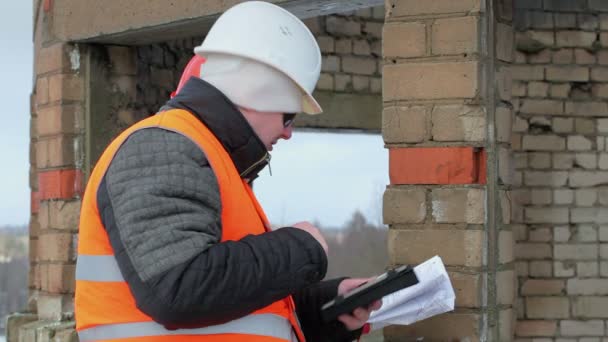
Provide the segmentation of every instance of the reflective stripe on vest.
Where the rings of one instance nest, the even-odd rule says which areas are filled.
[[[75,279],[78,280],[105,282],[121,282],[125,281],[120,270],[114,255],[87,255],[79,254],[77,260]]]
[[[81,341],[109,340],[137,337],[179,335],[202,335],[225,334],[236,334],[257,335],[277,338],[289,341],[292,336],[292,327],[290,323],[286,318],[272,314],[258,314],[256,315],[250,315],[219,325],[215,325],[203,328],[167,330],[161,325],[155,322],[147,322],[127,323],[104,325],[86,329],[80,330],[78,334]]]

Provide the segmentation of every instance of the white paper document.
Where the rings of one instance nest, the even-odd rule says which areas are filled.
[[[368,321],[371,325],[371,330],[375,330],[380,329],[388,325],[408,325],[421,320],[443,313],[454,310],[455,294],[449,278],[442,261],[438,255],[413,268],[419,283],[386,296],[382,298],[382,307],[377,311],[373,311]]]

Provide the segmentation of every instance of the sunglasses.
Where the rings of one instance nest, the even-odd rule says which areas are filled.
[[[296,113],[283,113],[283,126],[286,128],[293,124],[294,121],[296,116]]]

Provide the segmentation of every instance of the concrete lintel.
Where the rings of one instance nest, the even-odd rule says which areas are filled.
[[[222,12],[240,1],[236,0],[212,1],[182,0],[169,3],[163,0],[100,1],[86,0],[55,0],[52,12],[52,30],[56,37],[64,41],[84,42],[123,45],[141,45],[200,35],[201,39]],[[287,9],[302,19],[382,5],[384,0],[275,0],[271,1]]]
[[[323,114],[313,116],[303,114],[299,115],[296,121],[296,127],[305,128],[338,129],[351,129],[362,130],[370,132],[380,132],[382,123],[382,96],[379,94],[358,94],[325,92],[319,91],[313,94],[324,110]]]

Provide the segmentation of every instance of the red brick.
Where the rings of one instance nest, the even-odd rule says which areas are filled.
[[[483,151],[477,151],[472,147],[442,147],[440,148],[394,148],[389,150],[389,176],[392,184],[477,184],[485,182],[485,167],[480,166],[484,164]]]
[[[481,184],[486,184],[487,176],[487,153],[483,150],[479,153],[477,153],[477,157],[478,159],[477,163],[478,167],[478,183]]]
[[[56,199],[69,199],[82,194],[83,186],[83,176],[81,170],[71,169],[65,169],[63,170],[57,170],[41,172],[39,174],[39,191],[41,200]]]

